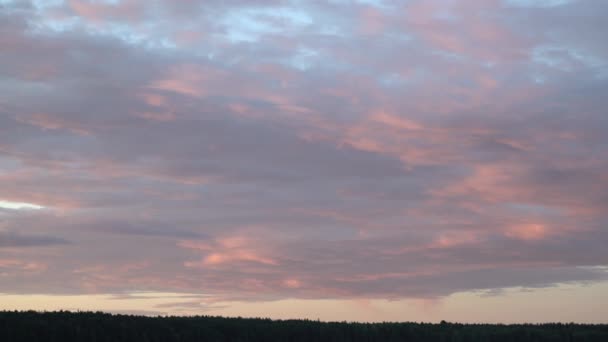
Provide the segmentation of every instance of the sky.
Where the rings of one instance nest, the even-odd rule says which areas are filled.
[[[608,47],[608,2],[595,0],[99,0],[0,0],[0,309],[90,310],[157,315],[216,315],[361,321],[564,322],[606,322],[608,294]]]

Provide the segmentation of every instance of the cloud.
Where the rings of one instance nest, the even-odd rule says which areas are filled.
[[[119,1],[114,3],[77,0],[59,3],[7,2],[0,13],[0,74],[0,169],[1,199],[11,203],[33,203],[46,210],[0,210],[0,259],[4,265],[0,291],[10,293],[119,293],[140,290],[204,294],[210,300],[258,301],[291,298],[436,298],[457,292],[477,290],[497,291],[506,287],[540,287],[605,280],[606,242],[608,197],[606,167],[606,65],[608,50],[604,41],[606,5],[596,1],[553,2],[457,1],[358,2],[212,1]],[[165,309],[207,306],[179,300]]]
[[[22,235],[17,233],[11,232],[6,232],[0,231],[0,248],[10,248],[33,247],[38,247],[57,246],[69,244],[69,241],[62,238],[50,236],[30,235]]]

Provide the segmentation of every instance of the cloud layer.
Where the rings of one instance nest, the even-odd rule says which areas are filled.
[[[551,286],[558,283],[605,281],[608,256],[608,124],[606,92],[608,84],[607,4],[597,1],[442,1],[135,1],[8,1],[0,2],[0,198],[0,293],[121,293],[135,290],[203,294],[215,300],[250,301],[283,299],[388,298],[434,298],[469,290]],[[5,203],[31,203],[44,209],[14,208]]]

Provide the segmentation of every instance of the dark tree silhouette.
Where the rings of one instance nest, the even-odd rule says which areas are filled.
[[[415,323],[328,323],[306,320],[278,320],[211,317],[207,316],[185,317],[149,317],[86,312],[73,313],[64,311],[56,312],[29,312],[0,312],[0,341],[13,342],[39,341],[50,342],[70,342],[74,341],[109,342],[135,341],[140,342],[187,342],[191,341],[204,342],[256,342],[261,341],[306,342],[322,341],[333,342],[351,341],[378,342],[408,341],[417,342],[564,342],[608,342],[608,325],[593,325],[552,323],[536,325],[532,324],[513,325],[471,324],[450,323],[443,321],[439,324]]]

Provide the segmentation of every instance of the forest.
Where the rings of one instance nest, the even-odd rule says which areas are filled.
[[[277,341],[286,342],[304,342],[325,341],[332,342],[351,341],[380,342],[403,341],[430,342],[519,342],[568,341],[608,342],[608,325],[598,325],[565,323],[503,325],[499,324],[465,324],[444,322],[437,324],[411,322],[407,323],[377,323],[325,322],[306,320],[276,320],[257,318],[232,318],[201,316],[178,317],[172,316],[153,317],[111,314],[99,312],[36,312],[0,311],[0,341],[14,342],[37,341],[69,342],[76,341],[99,342],[119,342],[123,341],[154,342],[226,341],[235,342]]]

